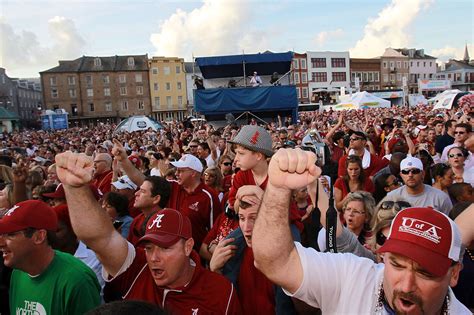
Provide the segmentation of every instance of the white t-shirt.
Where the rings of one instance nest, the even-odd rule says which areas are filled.
[[[150,176],[162,176],[161,172],[159,168],[152,168],[150,171]]]
[[[384,265],[375,263],[368,259],[355,256],[351,254],[342,254],[320,253],[311,248],[305,248],[300,244],[295,242],[296,247],[300,258],[303,270],[303,281],[294,294],[284,291],[288,295],[301,300],[314,307],[320,308],[323,314],[388,314],[383,305],[379,303],[384,270]],[[467,308],[456,299],[450,288],[449,290],[449,314],[471,314]]]

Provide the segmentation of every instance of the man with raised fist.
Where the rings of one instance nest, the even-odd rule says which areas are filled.
[[[268,168],[269,181],[252,235],[255,264],[272,282],[283,287],[287,294],[322,310],[322,313],[343,314],[391,314],[395,313],[414,314],[470,314],[469,310],[456,299],[449,286],[456,286],[461,268],[461,232],[457,225],[445,215],[430,208],[408,208],[398,212],[392,223],[391,231],[385,243],[378,251],[384,255],[385,264],[376,264],[369,260],[351,255],[320,253],[311,248],[304,248],[298,243],[293,242],[290,232],[288,220],[288,206],[292,190],[304,187],[316,181],[321,172],[314,164],[316,158],[313,153],[296,149],[280,149],[272,158]],[[471,217],[469,227],[470,233],[462,233],[472,236],[464,242],[469,244],[473,239],[472,229],[474,223]]]

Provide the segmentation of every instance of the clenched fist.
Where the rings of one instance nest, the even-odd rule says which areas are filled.
[[[94,167],[92,158],[82,153],[80,154],[69,151],[56,155],[55,159],[56,163],[56,169],[59,180],[65,185],[68,185],[74,187],[79,187],[84,186],[89,184],[92,179],[93,175]]]
[[[115,139],[113,139],[114,146],[113,147],[111,152],[115,159],[121,162],[127,159],[127,154],[125,149],[119,140]]]
[[[278,188],[284,188],[290,190],[299,189],[305,187],[316,180],[321,175],[321,169],[315,165],[316,157],[314,153],[308,151],[304,151],[300,149],[279,149],[273,156],[270,162],[268,171],[269,183]]]

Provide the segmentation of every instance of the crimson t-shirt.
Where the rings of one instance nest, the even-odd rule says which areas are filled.
[[[349,194],[348,188],[343,179],[344,178],[338,178],[335,183],[334,186],[342,191],[342,198],[344,199],[347,194]],[[375,187],[372,181],[370,178],[366,178],[364,184],[363,182],[364,189],[363,187],[363,191],[368,191],[366,192],[372,193],[375,191]]]
[[[203,268],[200,264],[200,260],[198,254],[193,251],[190,257],[196,266],[191,280],[186,286],[179,288],[169,289],[156,286],[146,261],[145,251],[141,248],[137,248],[135,258],[132,263],[125,272],[116,277],[112,282],[114,288],[119,290],[125,300],[139,300],[158,305],[166,310],[171,314],[242,314],[240,304],[234,286],[223,276]]]
[[[256,185],[256,183],[251,170],[247,170],[243,171],[241,170],[234,176],[231,187],[229,193],[228,203],[231,208],[233,208],[236,199],[236,195],[239,188],[245,185]],[[264,181],[263,181],[259,187],[264,191],[268,182],[268,175]]]
[[[372,176],[373,175],[382,168],[382,164],[377,156],[370,154],[370,158],[371,158],[370,164],[368,168],[364,169],[364,174],[365,172],[366,177]],[[345,165],[348,155],[344,155],[339,159],[338,170],[338,176],[341,177],[345,175],[346,173],[346,169]]]
[[[219,242],[230,234],[231,232],[239,227],[239,219],[231,219],[223,213],[221,213],[215,222],[212,228],[208,233],[202,242],[209,245],[213,241]]]

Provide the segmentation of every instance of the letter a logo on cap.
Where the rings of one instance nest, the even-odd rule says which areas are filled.
[[[10,216],[14,213],[17,208],[18,208],[20,207],[16,205],[14,206],[8,210],[5,214],[5,216]]]
[[[255,145],[258,141],[259,135],[260,135],[259,131],[256,131],[250,140],[251,143]]]
[[[148,229],[152,229],[154,225],[155,226],[157,227],[155,228],[161,228],[161,222],[164,216],[164,214],[159,214],[159,216],[158,214],[148,227]]]

